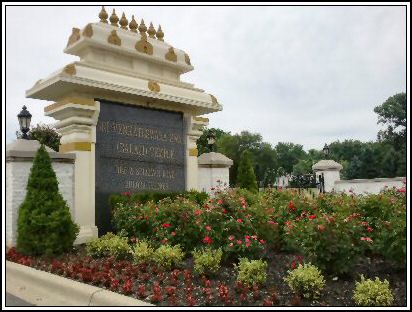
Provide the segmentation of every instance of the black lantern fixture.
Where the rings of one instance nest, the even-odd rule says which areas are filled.
[[[209,131],[209,133],[207,137],[207,143],[209,146],[209,150],[212,152],[214,152],[215,143],[216,139],[215,133],[213,131]]]
[[[20,127],[20,129],[23,135],[22,134],[22,138],[28,140],[29,138],[27,134],[29,131],[31,120],[32,115],[31,115],[26,106],[23,106],[22,111],[17,115]]]
[[[326,143],[323,149],[323,152],[325,156],[328,156],[329,155],[329,151],[330,151],[329,147]]]

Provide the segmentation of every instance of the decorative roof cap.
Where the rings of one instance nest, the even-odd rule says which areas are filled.
[[[343,166],[333,160],[320,160],[320,161],[313,165],[312,168],[314,170],[342,170],[343,168]]]
[[[199,165],[203,167],[229,167],[233,165],[233,160],[230,159],[224,155],[223,154],[214,152],[209,152],[211,153],[207,153],[201,154],[198,158],[198,165]]]

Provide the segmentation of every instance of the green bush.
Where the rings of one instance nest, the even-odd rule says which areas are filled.
[[[246,190],[236,188],[219,191],[214,198],[209,200],[204,206],[196,220],[200,226],[200,230],[203,239],[208,238],[212,239],[209,247],[218,248],[222,247],[225,260],[235,260],[241,257],[249,257],[247,258],[260,257],[266,245],[264,241],[259,237],[257,229],[258,217],[253,208],[249,205],[257,200],[257,196]],[[207,230],[209,226],[212,230]]]
[[[154,260],[154,256],[155,250],[150,245],[147,241],[142,240],[142,241],[137,242],[133,249],[133,256],[134,262],[138,264],[143,263],[148,263],[153,261]]]
[[[288,285],[295,293],[308,299],[311,298],[318,298],[321,292],[325,285],[325,281],[319,269],[316,266],[309,264],[300,265],[294,270],[288,271],[288,275],[283,279]]]
[[[350,272],[357,259],[366,252],[373,252],[404,264],[406,252],[406,197],[404,191],[389,190],[377,195],[358,196],[341,194],[321,194],[314,199],[293,190],[280,190],[268,189],[260,193],[255,194],[244,189],[222,189],[218,186],[213,197],[208,199],[202,205],[184,196],[140,203],[131,200],[134,195],[126,195],[122,196],[126,201],[117,204],[113,213],[113,222],[118,233],[123,231],[130,237],[149,240],[154,248],[164,244],[174,245],[178,243],[185,252],[206,247],[214,249],[222,248],[224,260],[235,260],[241,257],[256,259],[263,256],[268,247],[296,251],[324,272],[336,274],[342,274]],[[379,211],[378,203],[381,198],[384,212]],[[151,196],[142,194],[147,199]]]
[[[135,203],[119,203],[113,209],[112,219],[112,223],[117,233],[124,232],[128,237],[132,237],[143,238],[148,237],[153,234],[153,222],[156,212],[156,206],[154,202],[148,202],[143,204]]]
[[[91,241],[86,244],[86,250],[89,256],[96,258],[113,256],[117,259],[126,259],[131,256],[132,252],[127,242],[127,238],[121,237],[110,232],[97,239]]]
[[[374,229],[370,235],[373,239],[372,250],[377,253],[390,260],[394,261],[394,264],[400,267],[404,267],[406,265],[407,251],[406,237],[407,231],[407,216],[406,193],[400,192],[394,189],[380,193],[383,203],[388,202],[391,204],[384,204],[389,207],[382,208],[389,211],[384,216],[374,220],[374,224],[369,225]]]
[[[161,246],[157,249],[156,250],[154,254],[154,262],[158,265],[162,267],[167,270],[169,270],[173,267],[179,266],[182,261],[184,257],[184,253],[180,247],[179,245],[171,246],[166,244],[166,245]]]
[[[370,279],[365,279],[362,274],[360,283],[357,281],[353,296],[353,298],[356,304],[362,306],[389,306],[393,304],[394,299],[392,293],[390,289],[389,283],[386,279],[382,282],[377,276],[374,281]]]
[[[258,216],[250,206],[249,202],[256,200],[256,196],[245,190],[234,189],[221,192],[214,198],[209,199],[203,206],[189,199],[179,196],[174,199],[166,198],[157,203],[149,202],[143,204],[131,202],[127,203],[118,203],[113,212],[113,223],[118,233],[123,230],[130,237],[136,237],[140,239],[150,239],[150,243],[154,246],[166,244],[173,245],[179,244],[186,251],[191,251],[195,248],[207,247],[216,248],[222,247],[225,257],[232,257],[236,259],[240,256],[246,256],[251,257],[258,256],[265,246],[264,242],[257,233],[256,227]]]
[[[281,232],[282,228],[278,222],[273,221],[274,217],[273,216],[273,211],[270,204],[266,200],[262,199],[258,202],[250,207],[250,211],[254,218],[254,226],[257,234],[261,239],[265,240],[268,246],[276,249],[280,249],[282,244],[281,237]]]
[[[238,272],[237,280],[245,284],[250,286],[254,284],[262,284],[266,281],[267,275],[266,273],[267,269],[267,262],[262,260],[250,260],[250,261],[246,258],[241,258],[238,265],[234,265]]]
[[[173,200],[179,197],[184,197],[202,206],[209,196],[206,192],[199,192],[195,190],[189,190],[191,191],[173,192],[152,192],[130,193],[127,192],[119,194],[111,194],[109,201],[113,210],[120,203],[127,204],[125,203],[143,204],[143,205],[151,201],[157,203],[161,200],[168,198]]]
[[[318,214],[304,217],[297,221],[290,221],[284,225],[284,240],[291,249],[304,254],[305,258],[316,265],[323,271],[333,274],[344,274],[350,272],[355,264],[363,249],[369,247],[370,243],[361,241],[363,234],[363,227],[358,218],[344,217],[334,214]]]
[[[158,209],[155,216],[152,221],[153,231],[151,238],[153,240],[158,244],[180,245],[184,250],[189,251],[193,249],[201,240],[199,228],[199,224],[196,224],[195,211],[199,209],[199,205],[189,199],[182,197],[178,197],[173,200],[169,198],[161,200],[158,204]]]
[[[78,233],[79,228],[72,220],[69,208],[59,191],[56,175],[52,167],[51,160],[44,146],[42,144],[35,156],[28,181],[26,197],[20,207],[17,224],[17,250],[23,254],[34,255],[46,254],[47,255],[56,255],[70,250]]]
[[[44,124],[38,124],[34,127],[31,127],[31,128],[28,134],[30,140],[36,140],[45,145],[49,147],[55,151],[59,151],[60,142],[61,136],[56,130],[53,126]],[[23,134],[19,131],[15,134],[17,134],[17,138],[21,138]]]
[[[194,266],[194,271],[199,274],[207,274],[205,275],[216,273],[218,272],[222,258],[223,253],[221,248],[215,250],[208,248],[203,249],[205,250],[193,250]]]

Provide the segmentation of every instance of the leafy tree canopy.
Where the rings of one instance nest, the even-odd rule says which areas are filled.
[[[52,126],[44,124],[38,124],[34,127],[31,127],[31,128],[28,134],[30,140],[38,140],[40,143],[45,145],[51,148],[56,151],[59,151],[60,141],[61,136]],[[16,134],[17,138],[21,138],[23,134],[19,131],[17,131]]]

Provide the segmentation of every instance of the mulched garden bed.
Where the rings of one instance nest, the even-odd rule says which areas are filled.
[[[393,265],[379,257],[363,258],[355,267],[351,275],[343,277],[325,276],[326,286],[318,300],[310,301],[295,296],[283,280],[291,266],[302,260],[297,256],[289,253],[279,252],[271,252],[267,255],[268,267],[267,282],[260,287],[246,287],[236,282],[236,272],[233,265],[223,265],[218,274],[209,278],[197,276],[192,272],[193,260],[188,257],[180,269],[164,272],[154,265],[135,265],[130,261],[118,261],[111,258],[93,259],[87,256],[84,246],[77,246],[74,251],[55,258],[41,257],[30,257],[24,256],[11,249],[7,252],[7,259],[21,264],[110,290],[161,306],[314,306],[355,306],[352,296],[356,281],[360,279],[360,273],[369,278],[378,277],[389,281],[394,297],[394,306],[406,306],[406,269],[394,269]]]

